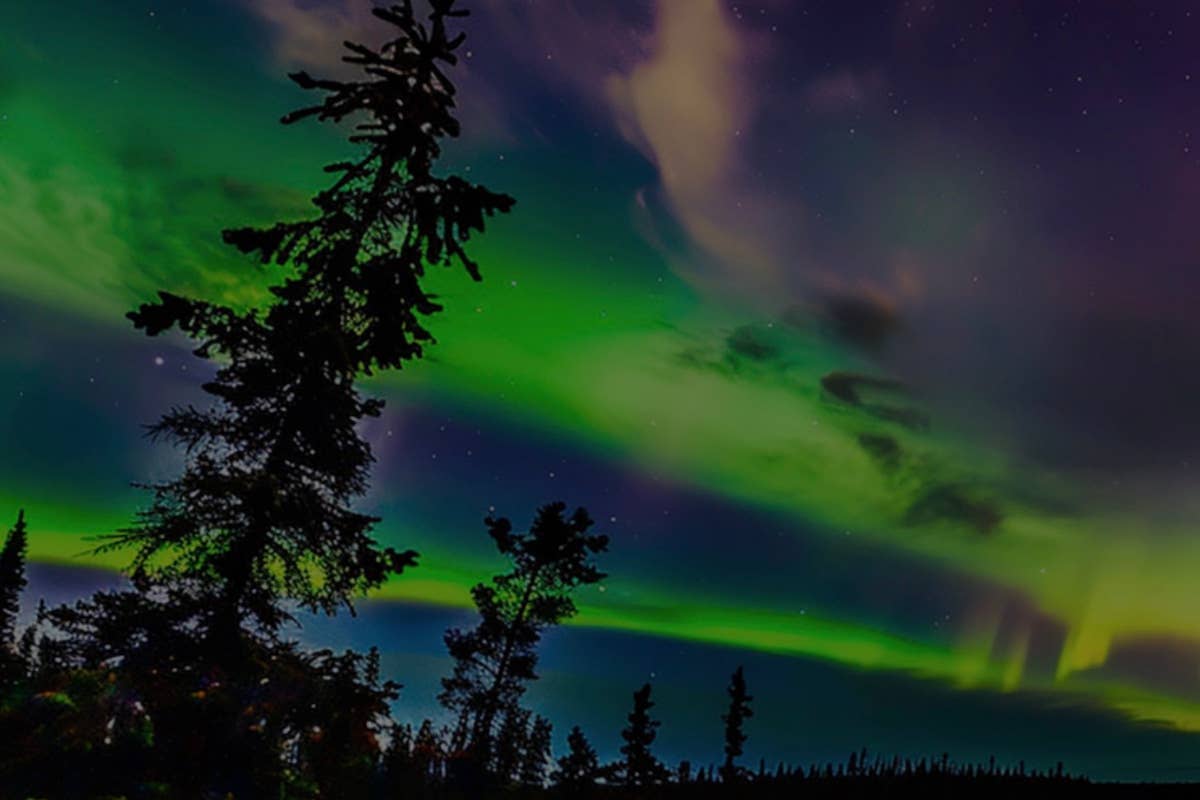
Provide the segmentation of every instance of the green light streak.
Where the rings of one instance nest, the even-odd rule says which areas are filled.
[[[993,630],[954,644],[912,640],[830,615],[799,615],[789,610],[738,607],[720,596],[662,595],[655,584],[613,586],[623,602],[587,597],[578,624],[827,659],[856,667],[901,670],[963,686],[1090,693],[1135,716],[1200,729],[1196,706],[1133,686],[1090,683],[1080,672],[1104,663],[1116,638],[1133,635],[1200,636],[1200,598],[1194,590],[1200,545],[1181,521],[1143,535],[1143,521],[1099,511],[1069,516],[1033,506],[1008,487],[1038,488],[1073,501],[1072,487],[954,433],[905,432],[822,395],[819,378],[831,370],[871,370],[858,356],[804,332],[769,329],[783,353],[777,362],[723,370],[684,363],[688,352],[720,365],[724,336],[746,322],[766,323],[716,299],[700,297],[666,272],[657,256],[635,244],[621,185],[589,200],[566,221],[576,182],[567,167],[547,176],[540,153],[516,153],[492,183],[519,196],[515,217],[499,222],[476,250],[488,278],[478,286],[453,273],[434,278],[448,309],[433,325],[441,341],[425,364],[378,384],[397,403],[407,397],[480,405],[561,435],[591,453],[753,505],[780,511],[834,535],[851,534],[1023,592],[1069,630],[1053,685],[1042,686],[1025,673],[1028,639],[993,657]],[[218,241],[220,227],[300,213],[321,174],[312,166],[332,159],[329,135],[310,129],[282,130],[272,117],[290,105],[274,81],[224,82],[211,91],[181,95],[177,87],[202,85],[206,76],[194,66],[157,70],[167,60],[103,55],[119,83],[101,83],[84,47],[68,66],[30,68],[26,50],[0,47],[0,102],[0,270],[7,294],[123,330],[123,312],[161,287],[246,305],[258,297],[265,279]],[[26,505],[37,530],[30,543],[36,560],[77,563],[91,536],[126,525],[139,500],[132,491],[102,503],[61,500],[73,493],[49,475],[41,497],[0,495],[0,509]],[[903,517],[915,490],[927,483],[973,485],[1003,505],[1004,521],[989,537],[952,523],[906,524]],[[420,569],[387,587],[381,597],[464,607],[469,586],[489,571],[450,552],[426,550]],[[909,468],[887,476],[856,443],[863,432],[891,434],[913,461]],[[59,48],[88,41],[83,32],[65,30]],[[99,563],[114,568],[124,560],[111,555]]]

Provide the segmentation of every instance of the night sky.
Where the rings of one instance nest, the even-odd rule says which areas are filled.
[[[458,80],[464,136],[449,147],[445,166],[518,198],[517,208],[473,244],[485,282],[448,270],[431,277],[447,308],[429,323],[439,342],[421,363],[367,383],[389,406],[363,429],[378,457],[367,508],[382,516],[381,541],[422,551],[422,563],[363,606],[358,619],[310,620],[302,635],[313,643],[382,647],[391,676],[406,684],[398,715],[433,714],[444,627],[469,621],[467,588],[500,567],[481,520],[492,510],[524,525],[540,502],[583,504],[613,541],[604,584],[580,593],[578,623],[549,637],[533,702],[565,731],[576,722],[611,756],[632,690],[651,679],[660,699],[662,756],[718,760],[724,684],[741,662],[761,709],[748,727],[750,760],[842,758],[850,749],[1048,762],[1118,779],[1200,777],[1200,477],[1200,14],[1187,2],[930,2],[474,0]],[[220,243],[220,228],[299,216],[345,146],[336,128],[277,123],[306,98],[284,78],[288,69],[335,72],[342,39],[379,40],[364,0],[69,1],[0,4],[0,517],[27,508],[35,597],[67,599],[113,582],[121,557],[84,558],[87,537],[123,526],[145,498],[129,484],[173,475],[181,456],[143,440],[141,429],[174,403],[196,402],[210,366],[190,356],[186,340],[146,340],[122,316],[161,288],[247,307],[272,278]]]

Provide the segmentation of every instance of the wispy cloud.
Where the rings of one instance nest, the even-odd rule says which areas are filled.
[[[749,187],[739,145],[748,139],[757,100],[747,73],[748,44],[718,0],[659,0],[649,55],[626,71],[609,76],[604,87],[621,133],[657,166],[663,196],[672,213],[695,245],[723,273],[737,272],[740,284],[763,288],[779,283],[778,264],[770,251],[769,238],[761,236],[763,220],[773,212]]]
[[[276,35],[274,42],[274,55],[285,66],[327,70],[338,63],[345,40],[365,41],[375,43],[381,36],[378,26],[372,24],[371,9],[375,4],[358,0],[337,0],[320,3],[303,0],[246,0],[248,7],[270,26]]]

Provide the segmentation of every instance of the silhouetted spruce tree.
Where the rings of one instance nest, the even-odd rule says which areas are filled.
[[[357,158],[327,166],[337,179],[315,196],[316,218],[224,231],[225,241],[264,263],[287,267],[266,308],[243,311],[166,292],[128,316],[152,337],[175,327],[198,342],[195,354],[223,362],[204,390],[217,400],[213,408],[175,408],[151,428],[151,436],[178,444],[189,456],[181,477],[152,487],[155,498],[134,526],[109,537],[100,550],[134,549],[133,573],[168,580],[193,579],[205,597],[204,631],[226,651],[235,644],[243,621],[274,631],[284,618],[279,601],[292,598],[305,608],[330,613],[414,562],[414,553],[379,548],[369,533],[376,518],[354,511],[350,502],[364,492],[372,453],[354,427],[362,418],[379,415],[383,402],[361,397],[354,388],[358,375],[400,367],[432,339],[421,318],[441,309],[420,284],[427,265],[459,263],[477,280],[480,272],[462,246],[491,214],[510,210],[513,199],[455,177],[434,174],[443,137],[458,135],[453,86],[441,68],[453,64],[464,35],[450,36],[447,19],[465,15],[452,0],[430,0],[429,25],[419,22],[409,2],[371,11],[396,28],[396,37],[376,51],[350,42],[346,62],[360,68],[362,79],[351,81],[316,79],[302,71],[290,75],[300,87],[324,92],[322,103],[285,115],[284,124],[314,116],[329,122],[355,121],[349,140],[360,149]]]
[[[722,781],[728,783],[737,782],[742,776],[742,769],[734,763],[743,753],[743,746],[747,738],[743,730],[744,721],[754,715],[749,705],[753,698],[747,694],[743,670],[740,665],[733,674],[727,691],[729,698],[729,709],[721,718],[725,725],[724,731],[725,741],[724,747],[725,759],[720,771]]]
[[[600,770],[598,756],[579,726],[574,726],[567,737],[568,753],[557,760],[557,769],[553,776],[554,785],[572,795],[581,793],[595,786]]]
[[[471,589],[481,621],[470,631],[452,629],[446,632],[445,643],[456,663],[452,676],[442,679],[443,690],[438,697],[445,707],[458,714],[464,741],[452,742],[452,750],[463,751],[478,762],[487,763],[497,721],[515,710],[528,682],[536,679],[537,645],[544,630],[573,616],[577,610],[569,594],[579,585],[594,584],[604,578],[591,559],[608,548],[607,536],[587,534],[593,522],[582,507],[569,517],[564,516],[566,505],[560,502],[540,507],[527,534],[514,533],[508,518],[487,518],[486,523],[499,551],[511,560],[513,569]]]
[[[628,717],[628,725],[620,734],[625,743],[619,750],[624,757],[620,765],[620,783],[629,788],[642,788],[662,783],[669,777],[669,771],[652,753],[650,749],[657,735],[657,729],[661,723],[651,718],[648,711],[655,705],[651,699],[651,685],[647,683],[633,695],[634,707]]]
[[[447,23],[466,14],[451,0],[426,0],[424,22],[407,1],[372,12],[394,28],[394,37],[377,51],[352,43],[345,61],[359,69],[358,80],[319,80],[301,71],[290,76],[299,86],[324,93],[319,103],[284,117],[285,124],[311,117],[334,123],[350,122],[354,158],[328,166],[333,183],[315,196],[313,218],[224,232],[226,242],[276,268],[279,276],[262,308],[237,309],[164,291],[128,317],[152,337],[174,328],[196,341],[195,354],[218,363],[215,377],[203,386],[213,403],[172,409],[149,432],[182,448],[188,458],[179,478],[150,487],[153,499],[131,527],[105,538],[98,551],[132,549],[132,592],[102,594],[56,615],[77,668],[119,663],[115,692],[127,694],[153,723],[155,757],[144,764],[148,777],[167,781],[176,797],[230,791],[240,796],[279,796],[284,780],[317,787],[345,773],[344,747],[370,745],[375,716],[395,689],[378,683],[360,657],[307,654],[275,637],[287,617],[285,603],[330,614],[414,562],[415,553],[379,547],[370,534],[375,519],[352,506],[365,489],[372,455],[354,427],[365,417],[378,415],[383,403],[357,394],[356,378],[420,357],[431,337],[423,319],[441,308],[421,284],[427,267],[459,264],[476,280],[480,272],[463,247],[490,215],[510,210],[514,200],[435,169],[443,138],[458,135],[453,86],[442,68],[454,64],[463,36],[448,33]],[[337,732],[306,730],[313,703],[341,719]]]
[[[15,525],[7,534],[3,547],[0,551],[0,667],[5,663],[1,660],[15,657],[17,649],[17,621],[20,610],[20,602],[21,594],[27,584],[25,572],[25,563],[27,547],[27,533],[23,510],[19,510]]]

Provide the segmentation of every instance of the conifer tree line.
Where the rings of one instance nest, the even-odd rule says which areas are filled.
[[[616,762],[604,764],[580,726],[570,729],[564,755],[553,757],[551,723],[518,702],[532,680],[539,632],[573,613],[568,589],[601,578],[589,555],[604,551],[606,540],[586,533],[592,522],[581,508],[568,517],[562,503],[540,508],[528,533],[515,535],[507,519],[488,519],[489,532],[514,569],[474,588],[480,622],[469,633],[451,628],[445,639],[456,665],[441,699],[452,720],[440,726],[426,718],[419,726],[393,721],[386,700],[395,700],[394,684],[380,682],[378,653],[304,653],[286,641],[268,657],[257,702],[233,710],[220,703],[192,721],[234,712],[259,740],[254,759],[236,762],[250,771],[241,787],[217,784],[212,777],[229,774],[210,760],[186,774],[196,785],[156,772],[156,766],[179,763],[188,753],[171,753],[166,748],[199,744],[170,739],[173,730],[155,715],[211,704],[222,690],[215,679],[203,687],[126,685],[125,665],[73,659],[62,638],[40,630],[46,621],[65,614],[39,607],[38,620],[18,636],[17,602],[25,581],[26,526],[22,512],[0,548],[0,601],[5,669],[0,698],[0,797],[261,797],[259,788],[268,782],[284,798],[411,798],[532,797],[558,798],[839,797],[916,791],[1004,798],[1025,787],[1068,794],[1088,788],[1088,781],[1065,774],[1061,761],[1053,772],[998,767],[994,758],[987,764],[955,764],[946,753],[937,759],[889,759],[860,750],[839,763],[747,767],[740,762],[748,736],[744,724],[755,715],[742,666],[729,677],[724,725],[724,762],[696,769],[686,760],[670,768],[654,753],[659,721],[649,682],[634,691]],[[494,692],[496,669],[477,671],[479,664],[503,664],[496,654],[519,651],[524,663],[511,692]],[[567,592],[540,602],[559,611],[535,621],[519,612],[524,598],[544,597],[564,575]],[[272,703],[298,703],[299,736],[284,737],[286,718]],[[476,743],[470,738],[476,718],[490,712],[495,725]],[[176,705],[164,704],[161,691],[174,691]],[[164,675],[183,674],[161,663]],[[508,610],[495,598],[508,593]]]
[[[194,342],[195,357],[215,361],[215,376],[202,386],[209,402],[168,409],[148,435],[180,449],[186,458],[178,477],[144,487],[149,500],[129,526],[101,538],[95,552],[127,555],[126,585],[56,609],[40,604],[30,625],[19,624],[29,540],[22,511],[0,548],[0,798],[353,798],[527,796],[644,796],[754,791],[765,797],[799,783],[828,786],[847,780],[907,781],[975,777],[1028,781],[1034,776],[934,762],[902,765],[856,754],[840,767],[748,769],[741,763],[753,704],[740,666],[730,679],[720,768],[669,767],[654,754],[658,728],[650,683],[634,692],[616,763],[604,764],[579,726],[566,736],[567,753],[555,756],[551,723],[521,702],[536,674],[542,633],[576,616],[573,593],[606,578],[598,562],[610,545],[585,510],[557,502],[541,506],[523,532],[502,516],[485,519],[486,530],[509,569],[471,588],[477,624],[447,631],[443,642],[455,664],[439,695],[448,723],[399,724],[392,716],[401,686],[382,674],[379,653],[304,649],[295,641],[296,611],[353,615],[356,601],[419,564],[416,551],[382,546],[372,535],[378,519],[359,510],[374,456],[356,426],[382,411],[383,401],[359,393],[360,377],[411,365],[434,339],[425,324],[442,306],[422,284],[428,270],[446,266],[483,278],[467,247],[491,217],[512,210],[514,198],[438,170],[444,140],[459,135],[451,70],[465,37],[450,28],[468,13],[454,0],[403,1],[372,12],[392,37],[378,49],[348,42],[344,61],[358,71],[355,79],[331,80],[294,72],[291,80],[320,99],[282,118],[286,125],[310,119],[341,125],[357,155],[325,167],[331,183],[314,196],[311,217],[224,231],[223,240],[260,264],[274,280],[260,306],[237,308],[164,290],[127,316],[150,337],[176,329]]]

